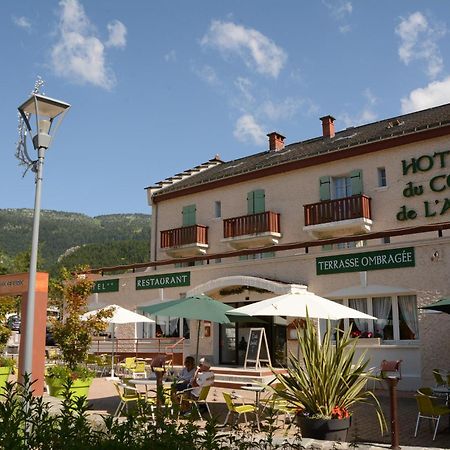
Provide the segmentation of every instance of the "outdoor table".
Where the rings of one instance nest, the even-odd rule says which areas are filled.
[[[155,378],[142,378],[140,379],[132,379],[128,380],[128,384],[129,383],[136,386],[144,386],[145,388],[145,394],[147,398],[148,396],[149,391],[154,391],[157,386],[157,379]],[[171,386],[173,382],[169,381],[162,381],[161,386],[164,387]]]
[[[259,408],[260,402],[260,398],[261,394],[265,389],[266,388],[262,386],[252,385],[246,385],[241,387],[242,390],[250,391],[255,392],[255,405],[258,409]]]
[[[449,405],[450,393],[450,387],[445,385],[442,385],[432,388],[434,394],[438,394],[445,395],[446,397],[446,403],[447,407]]]

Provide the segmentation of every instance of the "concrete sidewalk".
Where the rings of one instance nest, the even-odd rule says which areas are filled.
[[[450,430],[448,418],[444,418],[441,422],[438,433],[433,443],[432,438],[431,421],[422,419],[417,438],[413,438],[417,415],[417,408],[413,393],[398,392],[398,407],[400,439],[400,446],[404,449],[450,449]],[[348,439],[350,443],[342,443],[336,448],[341,449],[353,448],[356,441],[359,449],[388,449],[390,445],[390,434],[381,436],[377,419],[374,409],[366,405],[358,405],[355,409]],[[89,392],[89,402],[92,406],[92,415],[110,414],[114,412],[119,401],[116,391],[112,383],[104,378],[96,378]],[[225,389],[213,387],[210,392],[208,400],[213,414],[218,416],[219,423],[225,419],[227,409],[221,391],[230,391]],[[389,424],[389,399],[387,390],[377,390],[377,394]],[[333,443],[303,439],[302,444],[307,448],[313,444],[315,449],[325,449],[332,448]],[[243,397],[243,401],[254,402],[254,393],[242,390],[236,390],[236,393]],[[297,428],[293,425],[288,432],[288,436],[293,436]],[[277,433],[279,439],[284,440],[286,429]]]

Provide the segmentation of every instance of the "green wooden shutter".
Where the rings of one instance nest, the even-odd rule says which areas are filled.
[[[351,183],[352,195],[359,195],[363,193],[362,172],[362,170],[353,170],[350,175],[351,179]]]
[[[256,214],[260,213],[265,212],[265,192],[262,188],[258,190],[252,191],[247,194],[247,214]]]
[[[255,194],[254,191],[252,191],[247,194],[247,214],[254,214],[254,198]]]
[[[254,214],[262,213],[265,212],[265,191],[263,190],[255,190],[254,193]]]
[[[191,226],[196,224],[196,205],[194,204],[195,205],[190,205],[183,207],[182,215],[183,217],[183,226]]]
[[[319,178],[319,191],[320,199],[321,201],[330,200],[331,198],[331,177],[329,176],[324,176]]]

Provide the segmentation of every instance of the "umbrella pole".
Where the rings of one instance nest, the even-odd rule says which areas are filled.
[[[201,324],[201,320],[198,320],[197,338],[196,349],[196,364],[198,364],[199,348],[200,330]]]
[[[111,375],[110,373],[111,378],[113,378],[115,377],[114,366],[114,353],[115,335],[115,325],[113,322],[112,327],[112,343],[111,362]]]

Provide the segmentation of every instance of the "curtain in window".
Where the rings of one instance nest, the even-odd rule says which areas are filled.
[[[179,337],[179,327],[178,327],[180,319],[178,318],[170,318],[169,321],[169,331],[168,336],[173,337]]]
[[[349,307],[355,309],[359,311],[367,314],[368,309],[367,306],[367,299],[365,298],[358,298],[354,299],[349,299]],[[369,328],[369,324],[367,319],[362,319],[354,318],[353,320],[359,331],[362,333],[368,332]]]
[[[419,330],[418,329],[418,320],[416,302],[416,296],[412,295],[405,296],[398,296],[398,302],[401,313],[407,325],[414,335],[414,338],[417,339]]]
[[[380,334],[384,340],[384,329],[388,323],[391,311],[392,305],[390,297],[376,297],[378,298],[373,298],[372,302],[373,308],[373,315],[378,318],[375,323],[375,334]]]

